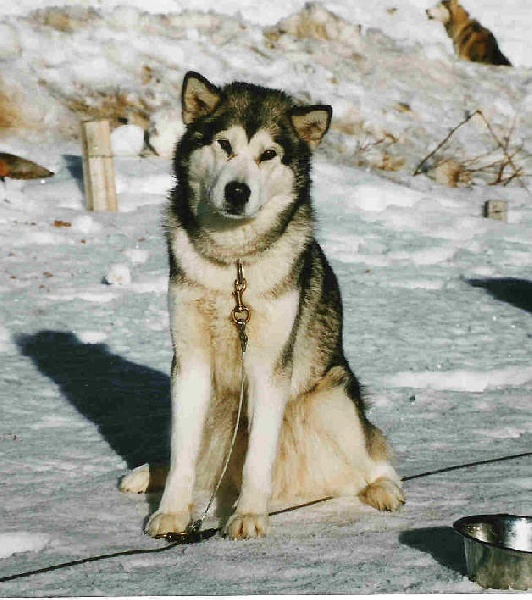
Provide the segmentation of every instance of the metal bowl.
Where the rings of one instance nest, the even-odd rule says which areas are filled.
[[[464,537],[466,564],[469,578],[485,588],[525,590],[532,586],[532,517],[526,516],[515,516],[507,514],[496,514],[494,515],[480,515],[461,518],[453,524],[454,529]]]

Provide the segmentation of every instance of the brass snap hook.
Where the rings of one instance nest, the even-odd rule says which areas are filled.
[[[245,328],[250,319],[251,312],[249,308],[244,304],[242,296],[247,286],[247,283],[243,273],[243,266],[241,261],[237,259],[237,278],[234,283],[234,290],[233,294],[236,304],[231,313],[231,318],[237,327],[243,353],[246,350],[248,338],[245,332]]]

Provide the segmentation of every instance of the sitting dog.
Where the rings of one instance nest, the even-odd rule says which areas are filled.
[[[182,88],[182,116],[187,129],[176,147],[174,163],[176,181],[165,216],[170,265],[169,304],[174,356],[171,379],[172,419],[170,468],[141,466],[122,479],[121,490],[138,493],[164,486],[160,507],[150,518],[146,531],[154,537],[185,531],[190,524],[194,488],[214,490],[228,452],[233,428],[239,429],[223,487],[233,489],[236,506],[224,529],[233,540],[266,535],[270,501],[301,502],[328,496],[351,495],[380,510],[397,510],[403,503],[400,479],[390,463],[390,450],[382,432],[368,420],[360,385],[348,364],[342,348],[342,306],[338,281],[314,235],[314,213],[311,202],[310,157],[329,128],[333,109],[326,105],[302,106],[282,91],[238,82],[219,88],[197,73],[187,73]],[[233,288],[241,263],[247,284],[242,298],[250,316],[244,331],[249,340],[243,356],[239,331],[231,317],[234,305]],[[241,392],[241,360],[245,379],[244,416],[236,423]]]
[[[448,35],[453,42],[454,49],[459,58],[469,61],[492,65],[512,66],[509,61],[500,50],[493,34],[476,20],[472,19],[465,9],[459,4],[458,0],[443,0],[432,8],[426,11],[428,18],[443,23]]]

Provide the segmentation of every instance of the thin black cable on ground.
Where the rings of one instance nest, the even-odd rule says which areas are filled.
[[[118,552],[87,557],[33,570],[2,577],[0,577],[0,583],[5,583],[15,580],[77,566],[92,562],[96,562],[119,557],[136,555],[161,553],[169,550],[179,545],[184,545],[179,541],[173,541],[170,533],[167,539],[171,542],[164,546],[159,548],[143,549],[131,549]],[[481,460],[459,465],[455,465],[404,477],[402,481],[408,481],[418,479],[462,469],[512,460],[532,456],[532,452],[527,452],[491,459]],[[331,497],[326,497],[304,504],[290,507],[269,513],[271,516],[294,511],[298,509],[311,506],[331,499]],[[196,541],[212,538],[220,529],[213,528],[199,532],[201,537]]]
[[[88,563],[125,556],[162,553],[179,545],[184,545],[179,541],[173,541],[165,546],[157,548],[143,549],[132,549],[120,551],[113,553],[91,556],[33,570],[4,577],[0,577],[0,583],[2,583],[35,575],[51,572],[62,569],[77,566]],[[207,539],[215,535],[219,529],[208,529],[201,532],[202,539]]]
[[[160,548],[144,549],[133,549],[106,554],[87,557],[33,570],[4,577],[0,577],[0,583],[3,583],[18,579],[24,578],[39,574],[47,573],[66,568],[77,566],[88,563],[124,556],[138,555],[152,553],[159,553],[170,549],[178,545],[177,541]]]
[[[532,456],[532,452],[526,452],[524,453],[516,454],[498,458],[475,461],[467,464],[455,465],[438,469],[431,471],[427,471],[419,474],[408,476],[402,478],[403,481],[408,481],[438,474],[445,473],[466,468],[512,460],[529,456]]]

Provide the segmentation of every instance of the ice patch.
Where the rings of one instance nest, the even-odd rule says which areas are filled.
[[[165,276],[153,278],[151,281],[138,282],[131,284],[130,289],[138,293],[166,293],[168,289],[168,278],[169,277]]]
[[[0,533],[0,558],[6,558],[14,554],[26,552],[37,552],[42,550],[49,541],[49,536],[43,534],[19,532],[12,533]]]
[[[329,255],[345,262],[349,262],[357,259],[362,239],[336,232],[335,236],[330,236],[324,241],[323,245]]]
[[[390,287],[406,289],[414,289],[437,290],[441,290],[444,286],[444,282],[441,280],[410,280],[406,281],[399,281],[387,283]]]
[[[399,373],[387,379],[387,384],[396,387],[423,388],[430,388],[441,391],[446,390],[473,392],[482,392],[489,388],[504,386],[512,386],[523,385],[532,379],[532,367],[508,367],[508,368],[486,372],[461,370],[442,372],[426,372],[422,373],[408,372]]]
[[[125,254],[133,264],[142,264],[146,262],[150,256],[150,252],[148,250],[136,249],[129,249],[125,251]]]
[[[411,262],[416,265],[432,265],[448,261],[453,258],[456,252],[455,248],[451,246],[443,246],[439,247],[427,248],[412,252],[399,252],[391,253],[389,256],[395,260]]]
[[[513,427],[505,427],[497,429],[491,429],[473,430],[478,434],[494,439],[516,439],[521,437],[525,432],[524,430]]]
[[[384,212],[389,206],[412,207],[421,200],[421,196],[418,192],[398,186],[359,185],[357,188],[352,202],[361,210],[373,212]]]
[[[507,483],[510,487],[514,487],[515,486],[523,488],[523,489],[532,491],[532,477],[524,477],[520,478],[508,479]]]
[[[488,277],[492,277],[497,274],[497,272],[495,268],[491,266],[486,266],[482,265],[471,269],[471,273],[478,276]]]
[[[100,225],[94,221],[92,217],[88,215],[84,215],[73,218],[71,222],[72,224],[72,230],[84,234],[95,233],[101,230]]]
[[[131,283],[131,273],[128,266],[124,264],[115,264],[110,267],[108,272],[104,278],[104,282],[110,285],[127,285]]]
[[[165,199],[163,194],[158,195],[153,193],[121,193],[119,196],[120,213],[124,213],[136,211],[138,208],[149,205],[161,205]]]
[[[28,233],[14,242],[18,245],[52,245],[56,244],[60,241],[58,237],[55,233],[43,232],[28,232]]]
[[[127,177],[126,184],[126,189],[135,194],[149,194],[163,195],[166,197],[167,192],[173,186],[173,181],[170,174],[163,173],[161,174],[153,174],[147,177],[137,177],[130,175]],[[148,200],[147,203],[152,203],[152,200]]]
[[[33,430],[52,429],[57,428],[64,429],[69,428],[69,429],[82,427],[79,422],[72,421],[72,419],[65,417],[60,417],[55,415],[53,416],[46,416],[42,418],[39,422],[34,423],[29,427]]]
[[[106,333],[103,332],[88,331],[84,332],[77,332],[77,335],[81,342],[88,344],[98,344],[104,342],[108,337]]]
[[[11,336],[8,330],[0,323],[0,352],[8,352],[11,348]]]
[[[54,208],[58,207],[79,209],[84,204],[84,194],[76,182],[70,180],[64,181],[52,179],[43,180],[38,182],[35,180],[31,180],[25,183],[23,190],[27,197],[31,197],[34,202],[42,209],[44,203],[50,202]]]
[[[105,292],[66,292],[59,294],[51,294],[47,295],[47,300],[61,301],[80,300],[97,303],[106,303],[112,301],[117,297],[116,294]]]

